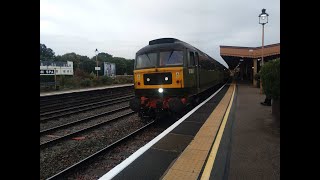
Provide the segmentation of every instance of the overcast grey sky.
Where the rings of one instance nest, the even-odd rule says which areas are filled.
[[[262,27],[258,22],[258,16],[264,7],[269,15],[269,23],[265,25],[265,45],[277,43],[280,43],[280,0],[40,0],[40,42],[53,50],[57,56],[72,52],[90,57],[94,57],[96,48],[101,52],[106,52],[117,57],[123,57],[129,59],[134,59],[137,51],[148,44],[150,40],[166,37],[171,37],[179,39],[188,43],[194,46],[226,65],[226,64],[220,56],[220,45],[257,47],[261,45]]]

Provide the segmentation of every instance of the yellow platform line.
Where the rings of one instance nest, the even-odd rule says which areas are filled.
[[[217,153],[221,140],[226,124],[227,120],[229,116],[229,115],[233,100],[235,91],[235,87],[234,85],[234,90],[230,101],[226,112],[224,116],[223,121],[217,135],[217,137],[214,143],[209,156],[207,162],[205,166],[205,168],[201,177],[201,180],[207,180],[211,177],[210,176],[214,163]]]
[[[205,166],[206,160],[210,153],[212,145],[213,144],[221,126],[225,115],[229,105],[231,101],[230,101],[234,92],[234,84],[232,83],[229,88],[225,95],[210,115],[206,121],[202,126],[199,131],[191,142],[186,148],[172,164],[160,179],[166,180],[170,180],[172,179],[177,180],[181,179],[182,180],[196,180],[201,174],[201,169]]]

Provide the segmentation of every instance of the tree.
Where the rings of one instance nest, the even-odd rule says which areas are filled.
[[[77,54],[73,52],[71,53],[67,53],[61,56],[59,54],[56,58],[57,61],[72,61],[74,66],[74,69],[80,68],[80,65],[81,63],[86,61],[90,61],[90,58],[86,56],[82,56]]]
[[[134,59],[130,60],[131,59],[127,60],[126,61],[126,71],[128,75],[133,75],[134,65]]]
[[[110,60],[114,57],[113,56],[107,53],[103,52],[102,52],[98,54],[98,60],[104,62],[108,60]]]
[[[116,74],[119,75],[124,75],[122,74],[126,73],[127,69],[126,60],[125,58],[117,57],[112,58],[114,59],[114,63],[116,64]]]
[[[86,72],[88,73],[95,72],[95,70],[96,62],[95,62],[91,60],[87,60],[89,61],[84,61],[80,63],[80,69],[81,69]]]
[[[51,48],[47,48],[45,44],[41,44],[40,42],[40,60],[47,61],[56,59],[55,58],[55,54],[54,52]]]

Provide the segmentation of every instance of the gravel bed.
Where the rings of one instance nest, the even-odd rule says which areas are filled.
[[[117,117],[133,111],[129,108],[122,111],[117,112],[101,117],[93,119],[90,120],[80,124],[77,124],[73,126],[58,130],[49,134],[44,135],[40,137],[40,144],[41,144],[50,140],[55,139],[62,136],[78,131],[89,127],[95,125],[99,123],[108,121],[113,118],[116,117]]]
[[[74,140],[72,139],[61,142],[51,147],[51,146],[40,151],[40,178],[42,179],[47,178],[90,155],[105,147],[115,141],[136,130],[144,125],[136,113],[123,119],[109,124],[85,133],[78,135],[80,138],[80,140]]]
[[[98,179],[114,167],[119,164],[140,148],[149,142],[154,138],[165,130],[165,129],[175,122],[173,121],[165,126],[150,127],[140,134],[130,139],[121,145],[116,147],[113,149],[96,158],[93,162],[82,168],[77,170],[77,171],[70,174],[65,177],[67,179],[87,180]]]
[[[54,127],[64,124],[80,120],[81,119],[95,115],[105,112],[117,109],[129,105],[129,102],[122,102],[122,103],[111,105],[104,107],[99,108],[83,112],[77,113],[78,114],[73,114],[69,116],[62,117],[55,120],[50,120],[46,122],[40,122],[40,131],[43,130]]]

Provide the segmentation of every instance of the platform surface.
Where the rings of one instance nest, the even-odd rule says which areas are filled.
[[[226,85],[221,91],[162,139],[153,146],[112,179],[193,179],[235,180],[260,179],[280,179],[280,127],[279,122],[273,119],[270,106],[263,106],[260,104],[264,99],[266,95],[260,94],[260,88],[253,88],[251,84]]]
[[[235,120],[234,120],[231,144],[231,150],[230,163],[228,175],[228,180],[256,179],[275,180],[280,179],[280,126],[278,122],[272,118],[272,106],[263,106],[259,103],[264,101],[265,95],[261,94],[259,89],[248,85],[240,84],[238,86],[238,94],[236,106]]]

